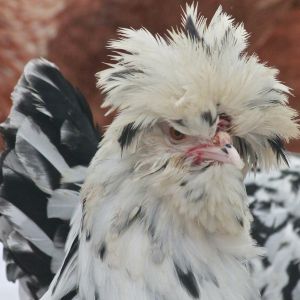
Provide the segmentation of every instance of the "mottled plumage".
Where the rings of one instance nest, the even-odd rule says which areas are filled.
[[[245,181],[250,202],[250,208],[254,217],[252,234],[260,246],[265,247],[266,251],[266,256],[262,258],[257,258],[251,262],[251,269],[256,285],[260,288],[262,295],[262,299],[267,300],[277,299],[280,300],[295,300],[300,298],[300,238],[299,234],[300,216],[300,196],[299,192],[300,184],[300,158],[296,155],[290,154],[288,157],[290,168],[283,169],[266,174],[258,171],[255,177],[253,173],[247,177]]]
[[[70,265],[72,272],[63,267],[43,299],[59,299],[75,287],[70,284],[75,284],[80,298],[94,299],[98,295],[104,299],[260,299],[259,293],[245,267],[245,262],[260,253],[250,236],[250,225],[251,219],[243,179],[242,164],[234,147],[236,146],[245,164],[244,172],[251,167],[271,167],[284,159],[283,141],[298,134],[297,127],[294,123],[295,112],[286,106],[288,89],[274,78],[278,72],[259,63],[257,57],[241,54],[246,46],[246,33],[241,25],[235,26],[227,15],[218,10],[208,27],[203,19],[197,19],[194,7],[188,7],[183,19],[184,31],[170,31],[167,39],[152,35],[146,30],[121,29],[121,39],[111,42],[110,48],[118,51],[110,68],[99,74],[99,85],[106,94],[104,106],[120,112],[105,133],[99,149],[91,162],[82,192],[83,203],[81,216],[74,225],[74,233],[78,229],[79,245],[76,256]],[[226,163],[214,164],[215,159]],[[68,285],[62,278],[68,278]]]
[[[36,211],[44,214],[36,220],[25,203],[21,213],[28,211],[27,223],[37,225],[40,235],[48,226],[56,232],[50,221],[72,225],[65,248],[66,255],[43,300],[77,299],[100,300],[189,300],[193,299],[216,300],[248,300],[261,299],[260,290],[265,298],[274,284],[268,275],[278,266],[276,256],[286,245],[275,247],[273,236],[291,226],[295,229],[287,216],[282,227],[281,219],[270,214],[261,219],[265,211],[264,204],[257,195],[259,188],[272,194],[272,189],[263,187],[247,179],[251,203],[250,210],[243,177],[252,168],[268,169],[279,166],[286,161],[283,145],[285,141],[297,137],[296,112],[287,106],[289,89],[275,78],[278,71],[260,63],[257,57],[246,55],[247,35],[242,25],[237,25],[219,8],[208,25],[203,17],[197,17],[197,7],[187,6],[183,19],[183,29],[169,31],[168,37],[154,36],[144,29],[137,30],[121,29],[120,38],[109,45],[116,53],[108,69],[98,74],[99,86],[106,95],[104,106],[119,113],[105,133],[97,151],[99,137],[91,121],[91,116],[83,98],[63,79],[55,66],[43,59],[29,63],[16,89],[11,117],[3,126],[10,153],[17,150],[23,153],[21,162],[27,170],[21,172],[16,162],[11,169],[32,181],[32,185],[25,183],[26,189],[37,188],[43,205]],[[292,300],[291,290],[296,290],[297,264],[286,260],[287,272],[291,276],[279,293]],[[8,207],[14,206],[15,195],[6,193],[6,202],[0,202],[2,221],[10,220]],[[19,226],[16,220],[9,223],[11,232],[16,231],[26,244],[19,252],[24,253],[31,237],[15,229]],[[42,284],[38,275],[34,273],[35,287],[46,287],[50,280]],[[255,245],[267,246],[267,257],[258,257],[264,251]],[[83,179],[80,206],[78,189]],[[15,141],[18,135],[22,138],[20,148]],[[64,246],[64,239],[58,238],[60,247]],[[41,244],[42,256],[48,250]],[[2,234],[4,243],[8,241],[8,235]],[[7,187],[4,172],[2,187]],[[28,110],[18,110],[19,103]],[[90,167],[84,169],[93,155]],[[284,201],[287,205],[290,200],[285,195]],[[27,201],[33,206],[38,201]],[[287,171],[278,172],[282,177]],[[51,270],[49,279],[56,270]],[[6,157],[3,153],[4,169]],[[24,263],[16,261],[22,268]],[[51,268],[45,265],[45,272]]]

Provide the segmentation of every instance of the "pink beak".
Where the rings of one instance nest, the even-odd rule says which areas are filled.
[[[236,150],[231,143],[231,139],[228,133],[220,131],[215,134],[215,136],[212,144],[201,144],[188,150],[186,153],[187,156],[193,158],[193,164],[199,165],[206,161],[213,161],[223,163],[227,163],[232,164],[238,168],[238,169],[242,169],[244,167],[244,163],[240,157],[239,153]]]

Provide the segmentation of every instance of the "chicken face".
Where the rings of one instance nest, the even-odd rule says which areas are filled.
[[[129,161],[136,177],[140,180],[148,179],[143,185],[169,196],[173,205],[190,217],[194,217],[210,231],[227,227],[229,231],[234,231],[237,223],[242,227],[250,220],[247,208],[242,169],[247,170],[258,165],[263,168],[269,168],[286,160],[283,147],[284,142],[298,135],[298,128],[295,122],[296,112],[287,106],[288,88],[276,79],[278,71],[261,63],[255,55],[246,55],[247,35],[242,24],[234,25],[230,17],[219,8],[208,26],[204,17],[197,17],[197,7],[191,6],[186,9],[183,18],[183,30],[170,30],[166,38],[154,36],[144,29],[136,30],[121,29],[121,40],[111,42],[110,47],[116,51],[115,62],[110,68],[99,73],[99,85],[107,95],[103,106],[119,110],[119,114],[108,130],[103,141],[103,146],[116,144],[116,151]]]
[[[136,30],[121,29],[121,40],[111,42],[110,47],[116,51],[115,62],[109,69],[99,73],[99,84],[107,95],[103,106],[121,110],[117,126],[123,127],[130,123],[135,127],[143,128],[162,120],[167,120],[177,131],[189,136],[201,137],[203,143],[211,143],[217,130],[227,132],[233,144],[248,167],[259,165],[268,168],[285,158],[283,150],[284,142],[297,136],[299,130],[293,121],[297,113],[286,105],[289,89],[275,78],[279,71],[260,63],[255,55],[248,56],[245,52],[248,35],[242,25],[234,25],[230,17],[219,8],[208,26],[204,17],[197,17],[197,7],[188,7],[183,18],[183,30],[171,30],[167,38],[152,35],[144,29]]]

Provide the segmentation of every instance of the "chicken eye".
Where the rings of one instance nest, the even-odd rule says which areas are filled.
[[[180,132],[174,128],[172,127],[170,127],[169,130],[169,134],[172,139],[176,141],[179,141],[185,139],[186,135]]]

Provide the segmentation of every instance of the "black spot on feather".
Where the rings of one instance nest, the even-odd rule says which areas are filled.
[[[173,121],[179,125],[184,127],[185,126],[183,120],[181,119]]]
[[[186,20],[185,29],[187,37],[188,36],[194,41],[195,41],[201,44],[202,46],[202,47],[208,56],[210,56],[212,52],[211,48],[210,47],[206,42],[202,36],[200,36],[200,35],[193,20],[191,16],[188,16]]]
[[[156,228],[155,221],[152,219],[148,227],[148,231],[149,235],[151,238],[152,239],[156,238],[155,237],[156,232]]]
[[[223,50],[222,49],[227,43],[229,39],[229,37],[231,33],[231,29],[232,28],[228,27],[225,32],[222,38],[221,43],[221,49],[219,50]]]
[[[269,237],[272,236],[281,230],[285,227],[289,220],[288,218],[283,222],[280,225],[276,226],[274,224],[271,226],[266,226],[254,213],[253,216],[254,220],[252,223],[251,233],[252,237],[256,240],[259,246],[264,246]],[[259,207],[260,212],[261,211],[265,210],[266,211],[270,211],[270,201],[264,203],[264,205]],[[249,207],[252,212],[255,202],[252,202]]]
[[[267,288],[267,285],[264,285],[260,291],[261,296],[263,296],[264,295]]]
[[[207,55],[207,56],[211,56],[212,54],[212,50],[210,46],[206,43],[205,42],[203,38],[201,40],[202,46],[205,51]]]
[[[265,191],[271,194],[276,194],[278,192],[275,188],[265,187],[265,189],[264,187]]]
[[[81,232],[83,231],[84,227],[84,225],[83,227],[86,216],[86,203],[87,199],[85,197],[82,201],[82,213],[81,226],[80,228]]]
[[[247,161],[248,160],[249,162],[249,158],[251,158],[253,166],[255,166],[257,162],[257,155],[250,144],[243,138],[236,136],[233,137],[233,142],[234,146],[242,158]]]
[[[189,199],[193,192],[193,190],[187,190],[185,193],[184,197],[187,199]]]
[[[288,283],[286,285],[282,290],[282,293],[283,299],[288,300],[292,300],[294,299],[293,294],[293,292],[297,285],[298,281],[298,280],[300,277],[300,271],[299,264],[298,262],[294,260],[288,266],[286,272],[287,270],[287,275],[289,279]]]
[[[119,225],[118,232],[120,234],[126,231],[129,227],[133,225],[135,221],[140,220],[144,217],[144,214],[142,210],[142,207],[140,206],[137,211],[136,211],[134,215],[128,215],[126,222],[122,223],[120,227]]]
[[[212,163],[210,163],[200,169],[201,170],[197,171],[203,173],[204,172],[210,167],[214,164]]]
[[[66,294],[66,295],[61,298],[61,300],[70,300],[74,299],[74,298],[78,293],[78,288],[74,288],[76,289],[73,289]]]
[[[238,217],[236,217],[236,218],[238,222],[241,227],[244,227],[244,223],[242,218]]]
[[[91,232],[88,230],[86,233],[86,241],[90,241],[91,237]]]
[[[280,243],[280,244],[278,248],[278,252],[279,251],[289,246],[291,244],[288,242],[284,242]]]
[[[134,122],[131,122],[123,128],[122,132],[118,140],[122,150],[126,147],[128,147],[132,142],[139,130],[139,126],[135,126]]]
[[[220,286],[218,280],[214,274],[210,271],[207,273],[207,277],[218,289]]]
[[[282,105],[283,104],[282,101],[274,99],[272,99],[268,101],[270,104],[278,105]]]
[[[260,188],[257,184],[253,183],[249,183],[251,184],[247,184],[246,187],[246,191],[248,196],[254,196],[255,194]]]
[[[128,219],[127,226],[130,226],[133,222],[139,218],[142,218],[143,216],[142,211],[142,207],[140,206],[136,212],[135,215],[130,218],[132,219]]]
[[[149,176],[164,170],[167,168],[169,161],[169,160],[167,161],[160,167],[156,170],[155,170],[152,172],[145,175],[148,176]]]
[[[297,219],[293,222],[292,226],[293,224],[293,229],[297,234],[299,237],[300,233],[300,219]]]
[[[285,150],[283,141],[280,137],[276,136],[276,137],[272,139],[268,139],[268,143],[269,143],[274,153],[276,154],[278,162],[280,159],[284,159],[283,160],[288,167],[289,165],[287,158],[285,154]]]
[[[103,243],[100,248],[99,250],[99,254],[102,261],[103,261],[104,257],[106,253],[106,245],[107,244]]]
[[[237,150],[239,153],[243,158],[247,158],[249,152],[248,147],[248,145],[244,138],[238,137],[234,137],[235,140],[237,145],[236,146]]]
[[[76,236],[67,255],[64,260],[63,264],[60,271],[55,284],[52,290],[52,295],[54,294],[58,284],[61,278],[61,277],[69,263],[75,254],[78,250],[79,245],[79,241],[78,236]]]
[[[98,292],[96,290],[95,295],[95,300],[100,300],[100,298]]]
[[[217,117],[214,118],[214,120],[210,111],[206,111],[208,112],[205,112],[201,114],[201,118],[205,120],[203,121],[205,121],[211,126],[216,122],[217,118]]]
[[[200,298],[200,292],[194,275],[191,270],[187,270],[186,274],[179,266],[174,263],[176,272],[181,283],[187,291],[193,298],[198,299]]]
[[[264,268],[266,268],[270,266],[271,264],[269,260],[265,257],[262,259],[262,261]]]
[[[281,170],[280,175],[279,177],[275,178],[270,178],[270,181],[272,181],[280,179],[288,178],[292,186],[292,189],[293,193],[297,193],[298,191],[298,186],[300,183],[300,176],[298,171],[294,171],[289,169],[285,170]]]
[[[300,186],[300,178],[298,173],[298,176],[295,178],[290,180],[291,185],[293,193],[297,194],[299,190]]]
[[[121,71],[119,71],[112,73],[108,80],[109,81],[114,81],[118,79],[124,79],[129,76],[132,76],[136,74],[141,74],[144,72],[138,69],[130,68],[128,68]]]
[[[158,205],[156,206],[155,206],[153,211],[152,214],[147,217],[149,217],[148,221],[146,225],[147,226],[147,230],[152,241],[154,241],[156,238],[156,233],[157,217],[159,214],[160,207]]]
[[[225,32],[223,36],[220,45],[221,43],[221,46],[219,50],[222,51],[224,47],[226,47],[229,43],[230,41],[230,44],[234,44],[235,45],[237,44],[237,40],[235,36],[232,31],[232,28],[230,27],[228,27]]]
[[[186,20],[185,29],[187,34],[192,40],[196,41],[200,41],[200,36],[198,31],[196,27],[194,22],[193,21],[191,16],[188,16]]]

